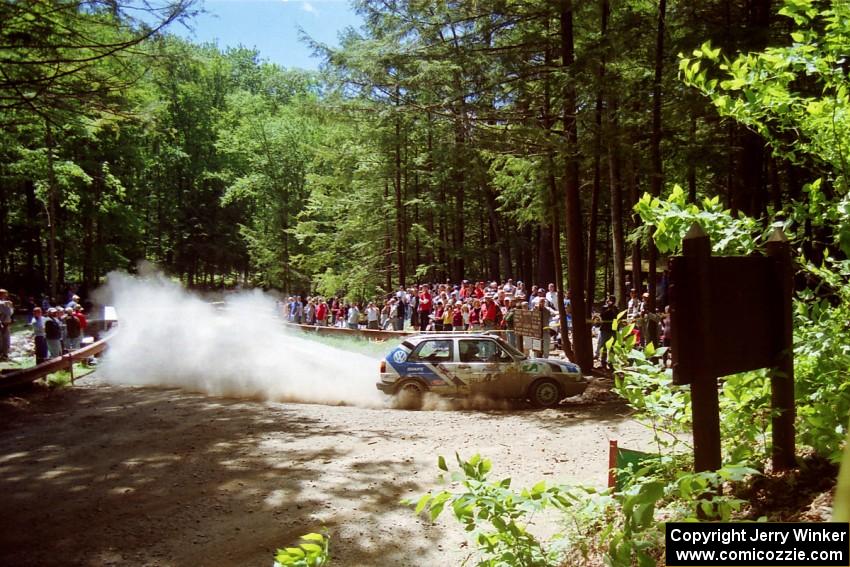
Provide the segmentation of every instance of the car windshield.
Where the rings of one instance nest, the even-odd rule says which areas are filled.
[[[500,337],[494,337],[499,344],[513,356],[518,359],[526,359],[527,357],[520,351],[505,341]]]

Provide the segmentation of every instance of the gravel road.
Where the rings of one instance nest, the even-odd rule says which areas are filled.
[[[596,386],[584,397],[555,409],[417,411],[280,403],[212,397],[178,390],[108,385],[93,374],[72,387],[51,392],[43,388],[0,400],[0,490],[4,496],[0,523],[0,565],[270,566],[275,548],[296,542],[299,535],[326,527],[332,536],[333,566],[458,565],[470,554],[462,531],[449,516],[432,525],[398,502],[437,487],[436,456],[471,455],[477,452],[493,460],[496,478],[513,477],[515,487],[528,486],[539,480],[580,482],[602,486],[606,480],[608,440],[614,439],[631,448],[647,448],[649,432],[626,417],[626,408]]]

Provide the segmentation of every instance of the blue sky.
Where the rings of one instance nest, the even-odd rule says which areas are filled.
[[[178,25],[172,28],[171,32],[199,43],[216,42],[221,48],[241,46],[258,49],[261,57],[286,67],[297,67],[307,69],[317,69],[320,63],[319,59],[313,57],[310,49],[299,40],[298,26],[314,39],[327,44],[338,45],[337,33],[348,26],[357,27],[363,22],[353,11],[347,0],[204,0],[203,7],[206,11],[192,21],[193,32]]]

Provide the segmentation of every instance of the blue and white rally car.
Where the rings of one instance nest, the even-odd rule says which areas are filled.
[[[462,396],[477,395],[495,398],[528,399],[538,407],[553,407],[565,398],[582,394],[588,384],[577,365],[567,361],[529,358],[496,336],[484,334],[432,334],[408,337],[381,361],[380,378],[376,385],[379,390],[390,395],[401,395],[419,400],[426,391],[448,396]]]

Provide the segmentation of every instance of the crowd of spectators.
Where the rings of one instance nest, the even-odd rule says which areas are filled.
[[[464,280],[460,283],[421,284],[415,287],[403,287],[379,300],[357,303],[338,298],[289,296],[281,305],[283,317],[291,323],[354,329],[437,331],[475,331],[504,330],[509,343],[515,343],[514,320],[518,309],[540,309],[548,315],[550,328],[559,329],[558,293],[555,284],[551,283],[544,287],[534,285],[528,290],[523,282],[510,279],[502,282],[475,282]],[[665,337],[669,337],[669,317],[649,313],[648,293],[639,296],[637,290],[633,290],[627,306],[625,321],[635,323],[636,343],[644,345],[648,331],[648,325],[658,322],[662,325]],[[607,365],[605,344],[613,334],[612,325],[618,314],[619,310],[613,297],[608,297],[590,316],[597,327],[596,356],[603,365]],[[571,332],[572,311],[570,292],[563,294],[568,332]]]
[[[64,302],[54,305],[55,302],[44,296],[37,303],[31,296],[25,303],[26,319],[33,332],[33,346],[36,364],[80,348],[88,325],[87,318],[79,296],[69,293]],[[8,360],[11,346],[11,328],[15,313],[15,306],[9,297],[8,291],[0,288],[0,361]]]

